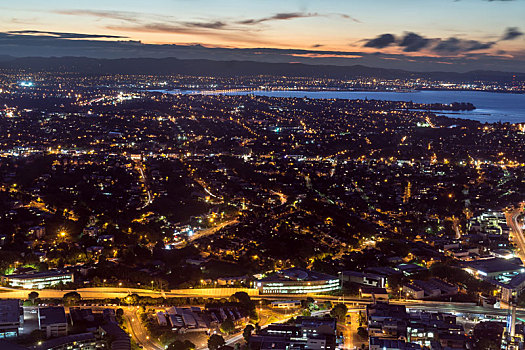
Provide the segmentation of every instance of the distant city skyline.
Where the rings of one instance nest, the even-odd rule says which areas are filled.
[[[55,0],[45,2],[29,0],[0,7],[0,55],[21,56],[82,56],[106,58],[133,57],[165,57],[252,60],[272,62],[300,62],[313,64],[364,65],[412,70],[438,70],[465,71],[479,69],[513,71],[525,71],[525,40],[523,24],[525,13],[525,0],[434,0],[416,1],[412,0],[334,1],[262,1],[154,0],[145,3],[141,1],[106,1],[74,2]]]

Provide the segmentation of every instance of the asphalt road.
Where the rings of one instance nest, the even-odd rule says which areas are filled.
[[[521,209],[517,209],[510,212],[506,214],[507,223],[511,229],[514,242],[519,250],[517,253],[518,257],[525,263],[525,239],[523,235],[523,230],[518,219],[518,218],[522,213]]]
[[[154,339],[150,337],[148,333],[140,319],[137,313],[137,308],[133,307],[124,308],[124,317],[130,333],[134,340],[145,349],[150,350],[164,350],[164,347]]]
[[[130,294],[135,293],[141,296],[162,297],[213,297],[217,298],[222,297],[228,297],[237,292],[241,291],[246,292],[251,296],[255,296],[259,292],[255,289],[243,288],[214,288],[192,289],[176,289],[164,292],[145,289],[130,288],[106,287],[80,288],[76,290],[64,290],[44,289],[40,290],[20,289],[0,287],[0,298],[5,299],[10,298],[27,299],[30,292],[34,291],[38,293],[40,298],[62,298],[65,293],[75,291],[79,293],[83,299],[123,298]]]

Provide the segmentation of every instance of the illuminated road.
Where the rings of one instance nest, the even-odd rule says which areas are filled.
[[[75,290],[64,290],[44,289],[40,290],[20,289],[0,287],[0,299],[10,298],[27,299],[30,292],[33,291],[39,293],[39,298],[62,298],[65,293],[75,291],[79,293],[83,299],[125,298],[127,296],[134,293],[140,296],[149,296],[154,298],[165,297],[214,297],[219,298],[224,297],[228,297],[237,292],[245,292],[252,296],[258,295],[258,290],[250,288],[213,288],[191,289],[175,289],[165,292],[143,289],[129,288],[107,287],[82,288]]]
[[[132,307],[124,308],[124,317],[131,335],[137,344],[141,345],[144,349],[151,350],[162,350],[165,348],[163,346],[149,336],[147,330],[146,330],[136,312],[136,308]]]
[[[135,168],[140,172],[140,177],[145,187],[147,196],[147,199],[143,206],[139,208],[139,210],[143,209],[150,205],[153,201],[153,199],[149,185],[149,184],[146,177],[144,172],[142,163],[138,163]]]
[[[215,234],[217,232],[223,228],[227,227],[228,226],[233,225],[238,223],[238,220],[235,219],[233,220],[226,221],[216,226],[206,229],[198,231],[195,234],[188,238],[189,243],[190,242],[203,237]]]
[[[105,287],[103,288],[85,288],[77,290],[81,295],[83,299],[123,298],[130,293],[136,293],[144,296],[159,297],[163,295],[167,297],[193,297],[198,296],[214,298],[226,297],[240,291],[247,292],[255,299],[266,299],[273,300],[285,298],[290,299],[291,295],[280,295],[276,296],[268,295],[258,296],[258,289],[236,288],[221,288],[187,289],[172,290],[168,292],[163,292],[139,289],[115,288]],[[410,310],[422,310],[460,314],[467,314],[473,317],[477,315],[484,315],[488,317],[503,318],[507,316],[509,310],[503,309],[486,308],[469,303],[455,303],[409,300],[392,300],[391,303],[404,305]],[[151,339],[139,318],[135,307],[123,307],[128,330],[135,341],[146,349],[155,350],[162,350],[163,348],[156,339]],[[11,288],[4,288],[0,293],[0,298],[14,298],[27,299],[30,290],[19,290]],[[355,298],[345,298],[344,302],[348,307],[350,312],[357,312],[364,309],[365,305],[372,301]],[[352,317],[352,326],[344,332],[347,337],[347,345],[357,346],[360,342],[359,338],[355,335],[357,323],[356,317]],[[36,290],[42,298],[60,298],[68,291],[54,290]],[[323,301],[342,302],[341,297],[321,295],[312,296],[319,302]],[[238,333],[228,338],[226,344],[234,344],[242,341],[242,334]],[[525,309],[519,307],[516,314],[520,319],[525,319]],[[284,321],[293,315],[289,315],[278,321]],[[303,298],[306,296],[302,295],[295,298]]]
[[[511,229],[513,239],[518,249],[517,254],[520,259],[525,263],[525,239],[523,235],[523,230],[518,219],[522,212],[520,209],[517,209],[507,213],[506,214],[507,223]]]

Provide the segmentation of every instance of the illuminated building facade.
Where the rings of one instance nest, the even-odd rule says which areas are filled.
[[[340,289],[340,280],[336,277],[299,268],[292,268],[290,269],[282,270],[261,279],[256,282],[256,286],[259,290],[260,294],[301,294],[320,293],[334,291]]]
[[[26,289],[43,289],[61,283],[65,283],[74,282],[74,274],[70,272],[52,271],[38,273],[22,274],[6,275],[1,277],[2,283],[9,286],[14,287],[20,287]]]

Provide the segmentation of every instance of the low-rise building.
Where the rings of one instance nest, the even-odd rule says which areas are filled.
[[[18,299],[7,299],[3,300],[0,300],[0,338],[18,337],[19,333],[19,330],[24,321],[23,315],[23,311],[21,305],[21,301]]]
[[[491,279],[495,279],[502,274],[519,273],[525,272],[525,269],[519,259],[511,259],[493,258],[488,259],[483,259],[472,261],[466,262],[463,264],[465,271],[466,271],[481,279],[489,280]]]
[[[459,288],[442,280],[434,278],[427,281],[419,280],[415,280],[410,283],[403,284],[403,293],[408,297],[415,299],[420,299],[454,295],[458,293]]]
[[[299,317],[291,324],[271,324],[263,331],[250,337],[249,344],[249,348],[255,350],[295,349],[330,350],[335,350],[336,346],[336,320],[331,318]]]
[[[384,275],[369,273],[353,271],[342,271],[342,279],[343,283],[347,282],[354,283],[365,286],[377,287],[381,288],[385,288],[387,284],[387,279]]]
[[[393,339],[389,339],[374,337],[370,337],[369,342],[369,350],[408,350],[415,349],[419,350],[422,348],[418,344],[408,343],[403,340]]]
[[[66,315],[64,307],[55,307],[38,307],[38,319],[39,329],[45,331],[47,338],[54,337],[60,337],[67,336],[68,327]]]
[[[465,349],[468,339],[462,324],[457,324],[455,315],[438,312],[416,311],[418,312],[407,312],[405,306],[399,305],[395,305],[381,302],[367,305],[367,318],[370,349],[442,349],[446,348],[457,349]]]
[[[291,269],[282,270],[272,274],[264,278],[257,280],[255,285],[259,290],[261,294],[300,294],[319,293],[332,291],[340,289],[340,281],[337,277],[322,273],[315,272],[300,268],[289,268]]]
[[[366,299],[381,300],[385,301],[389,300],[389,296],[388,292],[385,288],[365,287],[361,287],[359,291],[360,297]]]
[[[101,339],[96,337],[94,333],[88,332],[87,333],[83,333],[71,335],[63,337],[56,338],[45,341],[31,348],[33,350],[91,350],[102,349],[105,347],[105,343]]]
[[[281,301],[275,301],[271,302],[271,307],[277,309],[285,309],[300,308],[301,306],[301,301],[297,300],[285,300]]]
[[[74,274],[71,272],[64,272],[57,270],[51,271],[20,274],[5,275],[1,277],[2,283],[13,287],[19,287],[27,289],[42,289],[62,283],[67,283],[74,282]]]

